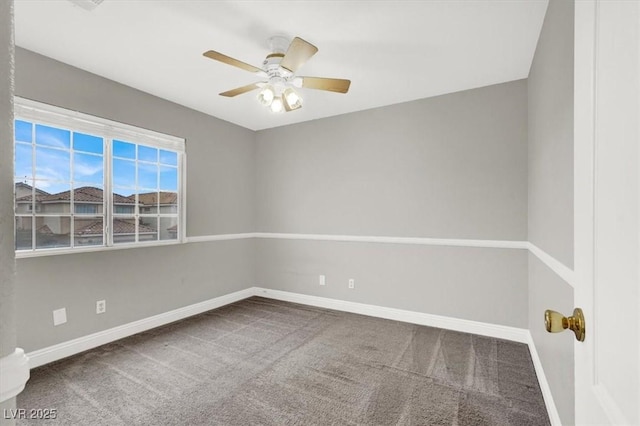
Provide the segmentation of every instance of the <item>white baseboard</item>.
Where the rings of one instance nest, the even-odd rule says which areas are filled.
[[[209,300],[173,310],[140,320],[102,331],[78,338],[28,353],[29,367],[34,368],[117,340],[138,333],[223,306],[255,295],[253,288],[243,290],[218,297]]]
[[[530,332],[527,330],[527,342],[537,377],[543,397],[549,417],[552,426],[562,426],[559,414],[552,395],[551,390],[544,371],[541,361],[537,352],[533,338]]]
[[[255,295],[273,299],[359,314],[440,328],[498,338],[524,343],[528,343],[529,332],[525,329],[443,316],[361,303],[308,295],[264,288],[254,287]]]

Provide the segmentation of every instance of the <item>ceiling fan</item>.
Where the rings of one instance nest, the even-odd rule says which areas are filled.
[[[267,55],[261,69],[223,54],[212,50],[203,53],[204,56],[242,69],[256,74],[266,80],[240,87],[220,93],[221,96],[232,97],[258,89],[261,89],[258,95],[258,100],[273,112],[293,111],[302,107],[302,99],[295,89],[304,88],[328,91],[340,93],[347,93],[350,86],[350,80],[329,78],[301,76],[296,75],[297,70],[318,51],[317,47],[298,37],[294,38],[291,42],[285,36],[273,36],[268,41],[273,53]]]

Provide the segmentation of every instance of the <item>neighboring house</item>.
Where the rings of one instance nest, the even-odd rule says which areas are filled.
[[[23,183],[16,183],[16,210],[17,248],[30,247],[31,241],[33,208],[37,214],[43,215],[35,217],[36,241],[37,246],[68,246],[71,229],[71,191],[67,191],[51,194]],[[102,245],[103,237],[104,194],[101,188],[87,186],[73,189],[74,223],[74,245]],[[152,215],[148,217],[140,217],[138,225],[138,241],[157,240],[158,219],[152,216],[161,213],[177,213],[177,194],[166,192],[138,194],[138,208],[140,215]],[[113,222],[114,243],[131,242],[135,241],[135,217],[119,217],[115,216]],[[135,195],[125,196],[113,193],[114,215],[134,215],[136,203]],[[169,219],[160,219],[160,227],[167,225],[167,220],[172,222],[161,229],[161,239],[175,239],[177,235],[177,225],[173,227],[175,221]]]
[[[141,214],[153,214],[158,213],[162,214],[173,213],[177,213],[177,193],[171,192],[161,192],[157,193],[153,192],[154,193],[147,193],[139,194],[138,196]]]
[[[17,199],[32,195],[33,195],[34,187],[23,182],[16,182],[15,185],[15,199]],[[49,195],[49,193],[38,188],[35,188],[36,195]],[[29,214],[31,212],[30,208],[33,206],[30,204],[26,207],[30,210],[28,210]]]
[[[30,192],[23,196],[19,196],[16,188],[16,214],[30,214],[33,210],[33,204],[35,204],[35,209],[36,213],[49,214],[69,214],[71,210],[71,191],[65,191],[53,194],[42,191],[36,188],[35,203],[33,201],[33,194]],[[74,202],[74,214],[90,214],[103,215],[103,190],[95,187],[86,186],[75,189],[73,194]],[[114,194],[114,205],[116,214],[134,214],[135,208],[135,198],[122,196],[118,194]]]

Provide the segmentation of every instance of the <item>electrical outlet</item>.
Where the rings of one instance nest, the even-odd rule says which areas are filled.
[[[96,302],[96,314],[101,314],[106,312],[106,301],[104,300],[100,300]]]
[[[325,275],[319,275],[319,285],[323,286],[326,285],[326,280]]]
[[[66,309],[67,308],[62,308],[53,311],[53,320],[54,326],[60,325],[65,323],[67,322]]]
[[[354,289],[355,285],[355,280],[353,279],[349,279],[348,284],[348,288],[350,289]]]

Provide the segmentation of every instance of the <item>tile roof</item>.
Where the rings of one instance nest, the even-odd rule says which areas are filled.
[[[162,192],[151,192],[138,194],[140,204],[145,205],[156,205],[159,198],[160,205],[173,204],[177,204],[177,193],[173,192]],[[86,186],[74,189],[74,201],[101,203],[103,202],[103,190],[95,187]],[[36,194],[36,202],[70,201],[70,191],[65,191],[54,194],[50,194],[43,191]],[[115,204],[135,204],[135,194],[125,197],[114,192],[113,196]],[[27,195],[17,199],[16,202],[27,202],[32,200],[32,195]]]
[[[137,194],[140,204],[145,205],[155,205],[158,201],[159,197],[159,205],[173,204],[177,204],[177,193],[171,192],[164,192],[162,191],[158,193],[154,192]],[[130,198],[135,197],[133,194]]]
[[[135,198],[132,199],[131,196],[126,197],[118,194],[117,193],[113,193],[113,199],[115,204],[135,204]]]
[[[98,235],[103,233],[103,220],[100,218],[81,228],[75,229],[75,235]],[[123,234],[135,234],[135,223],[129,221],[118,219],[113,219],[113,227],[114,235]],[[155,233],[158,231],[144,224],[139,224],[138,229],[140,234]]]
[[[77,201],[99,203],[103,203],[103,190],[95,187],[86,186],[74,189],[74,200]],[[38,202],[69,201],[71,191],[64,191],[59,193],[51,194],[46,193],[42,194],[36,194],[36,201]],[[132,204],[135,202],[129,197],[125,197],[121,195],[114,193],[114,200],[116,204]],[[32,200],[32,195],[17,198],[16,202],[24,202]]]
[[[103,234],[103,219],[98,219],[83,227],[75,229],[74,234],[77,235],[99,235]]]

